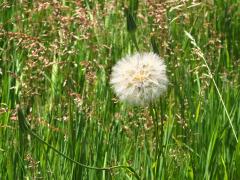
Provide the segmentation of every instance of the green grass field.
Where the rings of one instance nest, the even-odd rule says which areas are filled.
[[[86,0],[82,1],[66,0],[57,1],[29,0],[0,0],[0,176],[0,180],[69,179],[110,179],[123,180],[127,179],[166,180],[204,180],[236,180],[240,179],[240,27],[240,0],[206,0],[202,1],[184,0],[161,1],[149,0]],[[121,57],[137,52],[155,52],[165,59],[169,83],[167,92],[158,99],[150,106],[132,106],[119,101],[109,83],[112,67]]]

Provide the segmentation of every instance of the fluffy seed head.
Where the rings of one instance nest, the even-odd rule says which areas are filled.
[[[166,67],[162,59],[157,55],[153,53],[135,53],[137,54],[123,58],[119,61],[117,63],[112,69],[110,84],[111,84],[117,96],[123,101],[130,103],[130,104],[141,105],[148,103],[155,100],[157,98],[167,89],[168,80],[166,74]]]

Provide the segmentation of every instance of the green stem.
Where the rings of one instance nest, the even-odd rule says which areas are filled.
[[[154,160],[157,162],[158,162],[159,152],[159,140],[158,129],[158,125],[156,111],[154,104],[151,103],[150,106],[150,113],[152,117],[154,125],[154,137],[156,138],[155,151]],[[156,163],[155,172],[155,179],[157,176],[157,167],[158,165],[157,164],[159,163]]]
[[[160,163],[160,159],[161,155],[163,152],[163,135],[164,131],[163,126],[163,122],[164,120],[162,114],[160,118],[161,120],[161,126],[159,130],[158,121],[159,118],[158,113],[158,109],[156,108],[156,104],[152,103],[150,105],[150,113],[152,117],[154,125],[154,137],[156,138],[155,153],[155,158],[156,166],[155,177],[156,179],[160,178],[158,177],[159,175],[157,171],[158,171]],[[160,105],[162,104],[160,101]],[[159,133],[160,130],[160,135]]]

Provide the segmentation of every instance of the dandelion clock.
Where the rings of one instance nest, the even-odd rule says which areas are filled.
[[[152,53],[136,53],[136,54],[122,58],[112,69],[110,83],[116,94],[120,100],[131,104],[138,105],[143,105],[147,103],[151,102],[157,99],[162,93],[166,91],[168,82],[168,79],[166,73],[166,67],[163,60],[156,54]]]

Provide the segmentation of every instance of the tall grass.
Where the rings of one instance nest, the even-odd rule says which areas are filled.
[[[240,146],[238,137],[240,129],[240,46],[240,5],[237,0],[221,1],[166,1],[160,2],[151,0],[145,1],[132,0],[128,1],[92,1],[88,0],[80,1],[2,1],[0,3],[0,154],[0,179],[137,179],[175,179],[240,179]],[[150,106],[144,107],[136,107],[120,102],[113,92],[109,84],[110,69],[121,57],[137,51],[154,51],[164,58],[168,69],[168,77],[170,82],[167,93]]]

